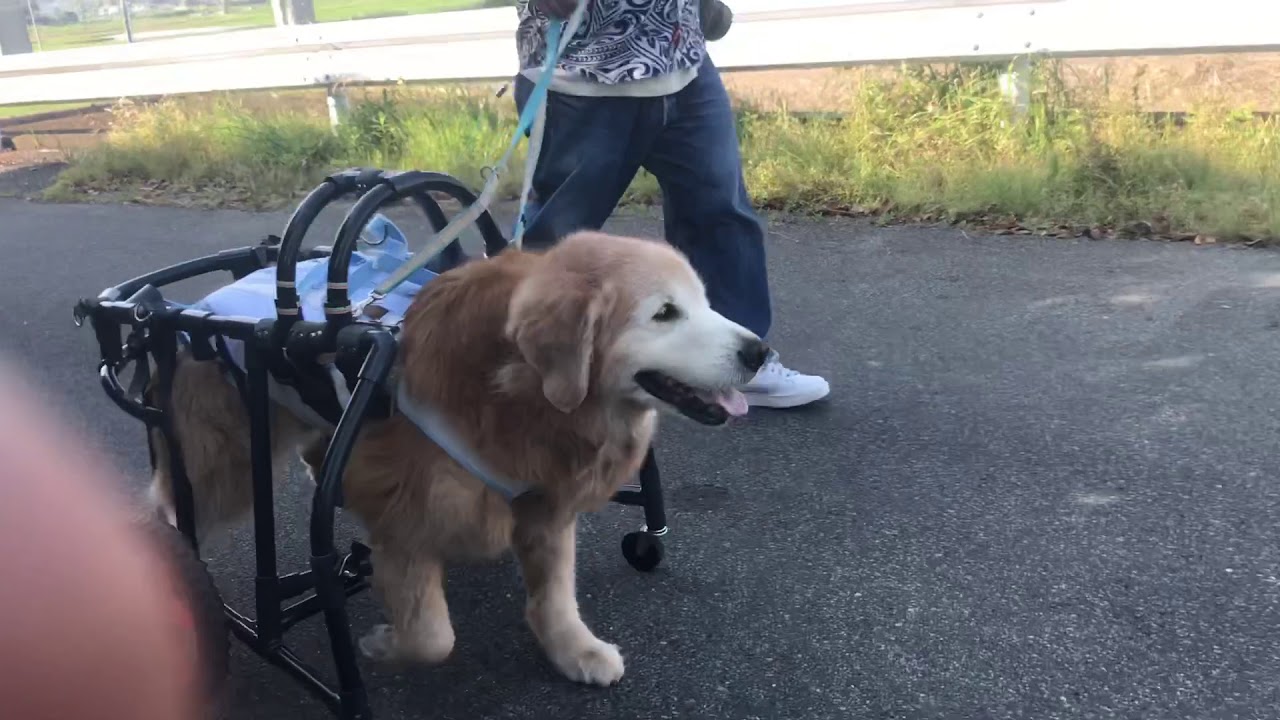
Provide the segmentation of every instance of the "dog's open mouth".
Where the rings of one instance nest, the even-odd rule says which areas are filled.
[[[704,425],[720,425],[726,423],[731,416],[742,416],[748,412],[748,404],[744,394],[734,389],[712,391],[692,387],[658,371],[641,371],[635,375],[636,382],[646,392],[674,408],[683,415]]]

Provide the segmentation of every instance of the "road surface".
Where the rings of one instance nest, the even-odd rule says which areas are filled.
[[[1280,254],[1270,251],[1153,243],[973,236],[953,228],[879,228],[859,223],[774,219],[770,247],[778,321],[773,340],[791,366],[827,375],[834,389],[829,401],[799,412],[758,411],[734,427],[715,431],[667,421],[659,448],[668,486],[673,530],[664,567],[650,576],[631,571],[618,553],[619,537],[641,523],[637,510],[615,506],[587,520],[580,541],[580,597],[584,615],[602,637],[620,644],[629,662],[622,685],[608,690],[575,687],[554,674],[522,624],[522,597],[512,564],[452,571],[448,590],[459,638],[455,656],[438,669],[367,669],[378,718],[842,719],[1273,718],[1280,716],[1280,533],[1277,529],[1280,420]],[[285,215],[107,206],[57,206],[1,199],[0,348],[15,355],[73,425],[106,449],[139,488],[146,472],[146,449],[139,426],[110,405],[96,384],[92,337],[70,323],[74,299],[144,270],[280,232]],[[280,672],[238,648],[233,655],[235,718],[310,720],[328,715]],[[252,563],[247,528],[209,549],[212,569],[231,602],[248,601]],[[305,560],[305,495],[293,486],[278,498],[284,568],[301,569]],[[327,669],[323,629],[312,620],[292,637],[300,654]],[[381,619],[367,594],[351,606],[358,633]],[[636,212],[612,226],[626,232],[657,232],[654,216]]]

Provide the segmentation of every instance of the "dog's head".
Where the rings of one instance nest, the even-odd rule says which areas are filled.
[[[590,397],[602,403],[635,403],[675,412],[704,424],[718,425],[747,411],[746,398],[735,388],[749,381],[767,358],[768,348],[758,336],[711,309],[702,281],[681,253],[661,242],[582,231],[564,238],[518,286],[511,299],[507,331],[525,360],[541,377],[543,394],[559,410],[570,413]]]

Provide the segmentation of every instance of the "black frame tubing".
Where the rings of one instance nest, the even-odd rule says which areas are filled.
[[[332,547],[334,504],[333,491],[312,501],[327,521],[330,551],[312,559],[311,570],[281,576],[277,575],[270,444],[269,399],[264,355],[274,335],[275,321],[223,316],[166,303],[157,287],[215,272],[230,271],[237,279],[278,259],[273,237],[262,245],[225,251],[157,270],[102,291],[96,299],[83,299],[74,307],[77,326],[89,319],[100,347],[99,377],[105,393],[129,415],[165,432],[174,449],[170,456],[179,529],[194,547],[196,539],[190,486],[180,449],[168,428],[168,389],[177,355],[177,333],[186,332],[197,338],[218,335],[245,341],[255,513],[255,621],[225,603],[223,608],[233,633],[260,656],[289,673],[335,713],[353,720],[370,716],[359,674],[352,675],[356,660],[345,615],[345,598],[369,588],[369,549],[356,542],[341,562]],[[349,443],[367,411],[368,400],[394,357],[394,340],[388,352],[386,340],[363,340],[357,336],[365,332],[390,337],[385,331],[369,327],[351,328],[340,348],[324,341],[329,336],[318,323],[295,323],[289,334],[291,357],[311,360],[324,352],[368,353],[357,389],[360,402],[349,404],[339,427],[348,429],[337,440]],[[283,643],[283,632],[307,617],[324,612],[341,683],[336,691]],[[120,381],[120,372],[129,361],[147,363],[147,358],[126,355],[129,345],[120,343],[121,331],[131,327],[130,342],[143,331],[157,361],[157,391],[152,398],[133,398]],[[341,478],[341,467],[321,466],[327,477]],[[315,590],[313,594],[282,609],[282,602]],[[323,257],[324,251],[308,251],[307,257]]]
[[[308,194],[288,221],[282,236],[277,267],[277,289],[276,310],[283,332],[300,317],[299,299],[296,290],[296,266],[306,234],[322,210],[333,201],[352,194],[366,195],[370,190],[389,182],[405,182],[395,178],[423,174],[430,174],[438,183],[435,188],[419,187],[413,192],[399,195],[396,199],[412,198],[437,232],[448,223],[443,210],[429,193],[435,190],[469,206],[477,199],[460,181],[446,174],[412,171],[404,173],[388,173],[378,169],[356,167],[330,175]],[[477,223],[485,244],[486,255],[494,255],[506,247],[507,241],[487,211]],[[345,257],[344,272],[349,263],[351,251],[341,254],[334,251],[331,256]],[[447,248],[456,251],[461,247],[456,238]],[[355,231],[356,239],[367,223],[367,218]],[[354,211],[353,207],[344,220],[344,225]]]
[[[369,407],[393,366],[397,353],[397,344],[389,331],[373,327],[351,328],[359,335],[344,333],[340,346],[349,343],[355,345],[356,354],[367,348],[351,398],[333,434],[322,463],[318,486],[314,494],[310,522],[311,568],[316,580],[316,593],[323,611],[340,685],[339,710],[344,718],[368,718],[369,714],[367,695],[358,666],[345,604],[348,594],[341,580],[338,555],[334,543],[334,514],[341,501],[343,472]]]
[[[376,212],[384,205],[409,197],[422,198],[433,192],[446,195],[466,206],[474,204],[479,198],[455,178],[444,173],[409,171],[404,173],[384,174],[372,187],[368,189],[347,213],[338,231],[333,245],[328,269],[325,311],[326,322],[336,330],[354,322],[347,286],[351,256],[356,250],[360,234]],[[489,256],[499,254],[509,243],[486,208],[475,220]],[[459,242],[455,237],[450,246]]]
[[[245,346],[245,401],[249,418],[255,562],[254,601],[260,651],[274,652],[282,641],[281,616],[274,508],[274,484],[270,424],[271,418],[268,367],[261,344],[261,332],[267,323],[257,323],[254,327],[255,342]]]
[[[363,195],[398,176],[369,168],[345,170],[327,177],[299,205],[285,227],[276,258],[277,271],[276,320],[257,323],[254,350],[246,350],[252,428],[256,428],[254,449],[255,539],[257,570],[255,585],[256,624],[235,613],[231,618],[238,635],[275,663],[282,666],[344,718],[368,717],[367,698],[356,661],[345,609],[345,598],[365,588],[370,571],[367,548],[353,544],[352,552],[339,566],[332,531],[334,509],[341,504],[341,473],[356,432],[396,356],[392,334],[369,326],[349,328],[302,322],[296,285],[296,267],[307,232],[319,215],[331,202],[351,194]],[[363,359],[351,400],[341,413],[321,470],[322,480],[313,499],[311,568],[304,573],[280,578],[277,569],[268,426],[264,419],[265,379],[273,367],[294,367],[336,350],[335,365],[341,368]],[[337,693],[323,684],[283,646],[283,631],[317,610],[324,613],[339,683]],[[448,224],[443,211],[429,193],[434,189],[468,205],[476,199],[459,181],[446,175],[432,174],[437,183],[399,196],[412,198],[436,231]],[[500,252],[507,242],[488,214],[479,224],[487,253]],[[280,599],[313,582],[316,594],[282,609]],[[350,253],[322,253],[318,248],[310,254],[343,258],[343,267],[349,267]],[[349,560],[357,557],[355,574],[341,572]],[[456,239],[445,249],[460,252],[460,244]]]
[[[613,502],[624,505],[643,508],[645,520],[645,532],[655,536],[665,535],[668,531],[663,491],[655,451],[651,444],[639,473],[639,485],[627,485],[615,494]]]

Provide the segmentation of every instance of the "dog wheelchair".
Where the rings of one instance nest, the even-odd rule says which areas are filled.
[[[437,196],[448,197],[474,213],[477,197],[452,176],[429,172],[390,173],[375,169],[352,169],[330,175],[297,206],[281,236],[170,266],[109,288],[75,305],[75,323],[91,325],[100,349],[99,380],[107,396],[126,413],[144,423],[149,434],[157,430],[168,443],[176,530],[191,548],[190,561],[200,563],[196,524],[198,512],[172,421],[171,391],[180,345],[188,345],[196,361],[227,362],[227,341],[243,344],[243,370],[231,370],[248,410],[252,471],[255,572],[252,616],[217,599],[225,619],[217,638],[200,638],[204,661],[226,671],[227,630],[265,660],[281,668],[343,720],[372,718],[348,621],[346,599],[369,588],[373,560],[369,547],[355,540],[341,553],[335,544],[335,510],[342,506],[343,470],[364,419],[394,413],[386,384],[397,355],[397,325],[356,318],[348,288],[349,273],[363,233],[384,206],[406,200],[420,209],[436,233],[448,223]],[[310,516],[310,561],[308,570],[284,574],[278,572],[269,414],[271,383],[286,386],[335,427],[317,476]],[[216,313],[166,300],[160,288],[215,272],[229,272],[235,282],[274,267],[275,316],[251,317]],[[651,447],[636,482],[615,494],[613,502],[643,508],[645,526],[621,539],[622,556],[638,571],[652,571],[664,558],[662,538],[668,531],[658,467]],[[316,613],[324,615],[337,684],[328,683],[285,644],[285,632]],[[323,322],[304,320],[297,278],[299,263],[327,266]],[[302,247],[310,226],[330,203],[354,197],[331,246]],[[509,243],[486,208],[473,219],[488,257],[503,251]],[[462,257],[459,241],[455,238],[439,256]],[[217,593],[211,582],[200,582],[205,592]],[[127,388],[122,378],[132,365],[132,377]],[[153,470],[158,456],[151,447]]]

